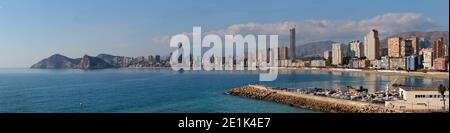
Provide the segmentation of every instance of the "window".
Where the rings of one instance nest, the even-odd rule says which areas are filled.
[[[425,103],[417,103],[417,105],[427,106],[427,104]]]
[[[415,98],[426,98],[428,95],[415,95]],[[432,95],[430,95],[428,96],[432,97]]]

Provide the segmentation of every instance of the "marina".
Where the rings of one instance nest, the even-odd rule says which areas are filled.
[[[419,112],[448,112],[448,106],[440,106],[441,102],[436,102],[435,98],[442,98],[436,93],[438,92],[428,89],[407,89],[410,91],[419,90],[433,94],[435,94],[429,97],[435,99],[418,101],[410,98],[409,104],[405,97],[405,87],[398,87],[390,89],[387,87],[385,91],[378,91],[373,94],[368,94],[367,90],[362,87],[358,88],[354,88],[350,86],[342,89],[334,89],[314,88],[298,89],[274,87],[268,87],[260,85],[248,85],[232,89],[227,94],[246,97],[254,99],[272,101],[297,107],[308,108],[322,112],[341,113],[396,113]],[[443,99],[436,99],[439,100],[446,100],[447,105],[448,105],[448,93],[445,94]]]
[[[230,90],[230,95],[239,96],[260,100],[270,101],[291,106],[295,107],[304,108],[315,110],[322,112],[331,113],[402,113],[403,111],[391,109],[386,108],[382,105],[365,102],[347,100],[327,97],[296,93],[291,92],[284,90],[280,90],[268,88],[254,87],[254,85],[249,85],[236,88]]]

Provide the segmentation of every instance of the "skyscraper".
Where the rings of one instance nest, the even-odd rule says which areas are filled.
[[[296,43],[295,36],[295,28],[293,28],[288,31],[290,31],[289,46],[289,50],[288,55],[289,53],[289,58],[290,60],[294,60],[296,57],[295,50],[296,52],[295,47],[295,41]]]
[[[388,56],[391,57],[400,57],[400,45],[402,38],[398,37],[392,37],[388,39]]]
[[[442,37],[438,39],[434,41],[433,40],[432,47],[434,53],[434,57],[437,58],[444,57],[445,52],[444,49],[444,40]]]
[[[412,55],[414,50],[413,49],[412,44],[412,40],[410,39],[405,39],[407,40],[402,40],[401,43],[401,55],[402,57],[406,57]]]
[[[433,61],[435,58],[434,59],[434,54],[433,49],[431,49],[427,48],[429,49],[424,49],[423,52],[423,68],[426,69],[432,69],[433,67]]]
[[[448,45],[444,45],[444,55],[447,59],[449,55],[448,54],[449,52]]]
[[[367,59],[371,60],[375,60],[379,58],[380,58],[380,44],[378,35],[378,31],[376,29],[372,29],[369,33],[368,32],[364,38],[364,53]]]
[[[354,40],[350,42],[349,43],[350,48],[349,52],[349,56],[353,58],[359,58],[363,56],[363,46],[359,40]]]
[[[282,60],[287,60],[288,58],[288,56],[290,52],[288,52],[288,48],[286,47],[280,47],[278,52],[279,54],[279,58],[277,59]]]
[[[159,55],[155,55],[155,61],[156,63],[160,63],[161,61],[161,56]]]
[[[344,52],[344,49],[343,44],[339,43],[335,43],[333,44],[332,45],[332,64],[335,65],[339,65],[343,63],[343,59],[344,55],[343,56]]]
[[[150,55],[149,54],[148,59],[149,64],[155,64],[156,60],[155,60],[154,56]]]
[[[420,49],[420,46],[418,37],[414,36],[413,36],[409,39],[413,42],[411,42],[412,44],[413,54],[418,54]]]

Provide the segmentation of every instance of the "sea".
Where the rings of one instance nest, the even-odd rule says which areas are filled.
[[[383,90],[387,84],[394,82],[414,86],[433,88],[440,84],[448,86],[449,82],[448,78],[437,78],[417,76],[404,76],[392,74],[388,75],[375,73],[347,72],[333,72],[309,70],[280,70],[276,80],[268,82],[259,82],[259,71],[174,71],[169,68],[139,68],[91,70],[74,70],[70,69],[56,70],[17,68],[1,68],[0,73],[0,113],[321,113],[313,110],[288,106],[267,101],[256,100],[235,96],[228,95],[224,93],[233,88],[250,84],[261,84],[272,87],[299,88],[341,88],[349,86],[368,88],[370,93]]]

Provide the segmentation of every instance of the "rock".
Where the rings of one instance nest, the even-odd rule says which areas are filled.
[[[115,68],[138,67],[148,67],[152,65],[151,63],[142,56],[135,58],[120,56],[116,56],[105,54],[100,54],[96,57],[85,55],[81,58],[73,59],[67,57],[59,54],[55,54],[31,66],[31,68],[36,69],[92,69],[100,69]]]
[[[102,58],[87,56],[89,55],[84,55],[80,62],[79,67],[77,68],[82,69],[86,69],[84,70],[91,69],[101,69],[110,68],[114,68],[114,66],[101,59]]]

